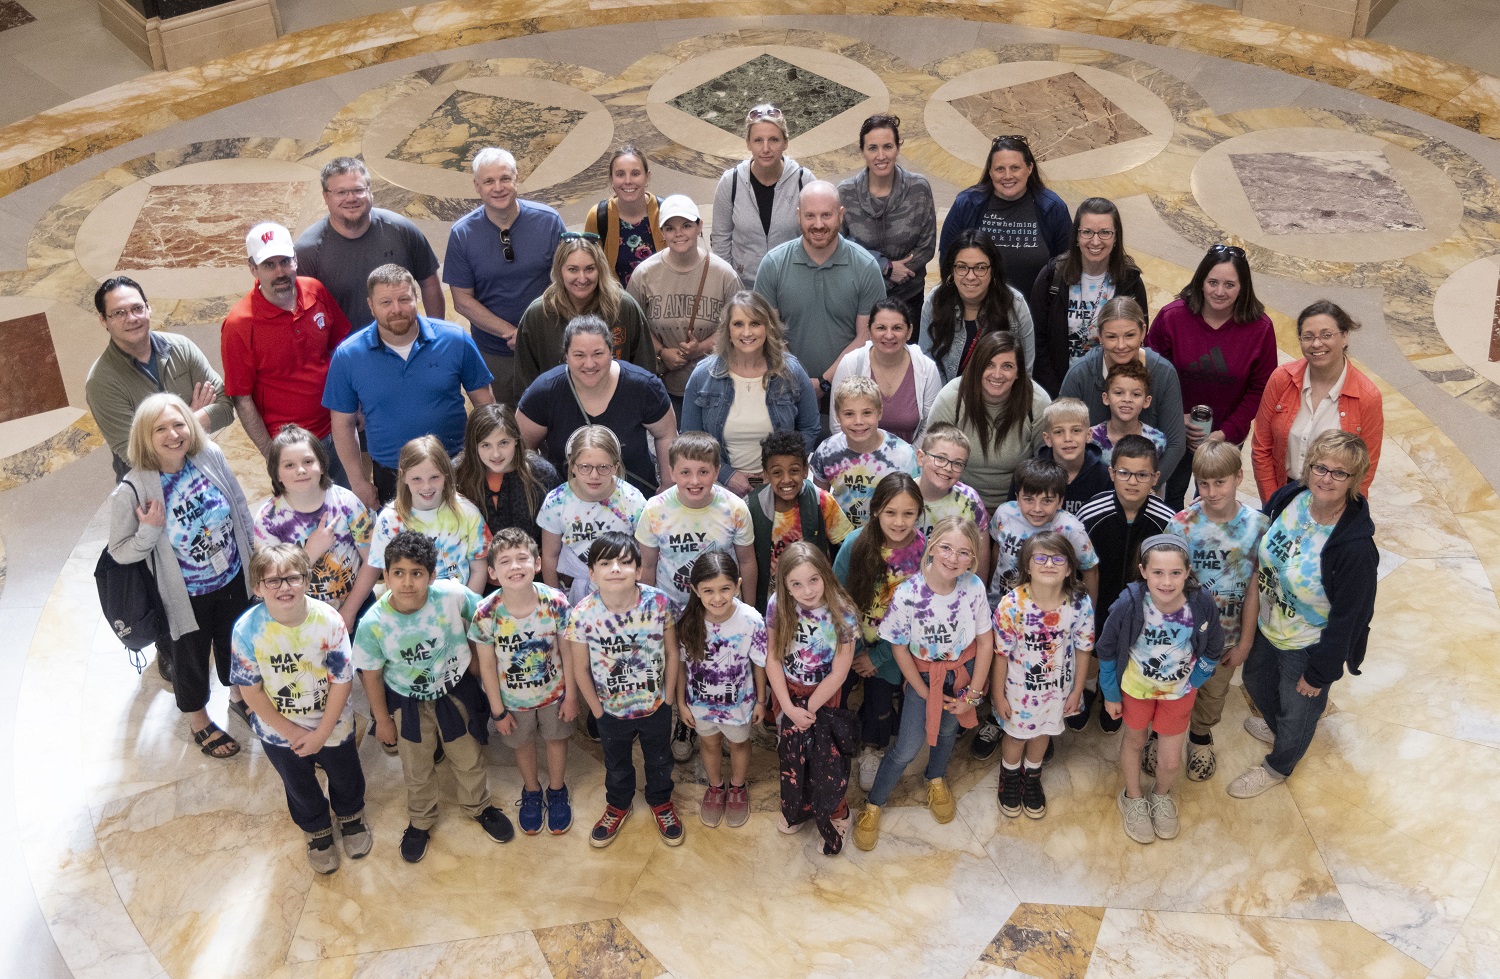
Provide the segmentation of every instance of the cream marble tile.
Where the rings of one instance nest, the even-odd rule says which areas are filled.
[[[1493,589],[1500,590],[1500,515],[1492,511],[1477,511],[1458,515],[1459,523],[1477,554]]]
[[[534,936],[528,931],[452,943],[428,945],[356,956],[349,979],[440,979],[448,976],[479,975],[494,976],[498,979],[551,979],[552,975]]]
[[[1482,476],[1454,444],[1450,438],[1435,427],[1395,436],[1397,441],[1414,461],[1429,477],[1444,500],[1455,513],[1500,509],[1500,499]]]
[[[1113,909],[1106,913],[1089,971],[1090,979],[1124,979],[1150,975],[1167,979],[1210,976],[1269,977],[1280,979],[1334,979],[1356,975],[1377,979],[1416,979],[1426,974],[1425,968],[1351,922],[1288,921],[1262,917],[1181,914]]]
[[[1430,979],[1467,979],[1500,975],[1500,931],[1470,921],[1464,925],[1437,964],[1428,975]]]
[[[1399,442],[1386,437],[1369,498],[1372,518],[1375,523],[1377,544],[1408,558],[1475,558],[1476,550],[1458,516],[1452,510],[1429,474],[1408,456]]]
[[[841,856],[825,857],[813,828],[788,838],[775,829],[775,816],[755,814],[741,831],[705,831],[689,824],[687,845],[653,856],[620,917],[671,973],[679,976],[720,974],[725,962],[734,962],[736,972],[778,975],[875,975],[959,974],[975,961],[1018,902],[961,819],[939,826],[923,808],[892,808],[884,811],[878,848],[866,854],[847,844]],[[735,927],[727,927],[718,909],[736,908]]]

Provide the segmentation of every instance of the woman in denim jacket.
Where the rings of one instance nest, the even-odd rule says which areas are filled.
[[[787,351],[782,325],[773,307],[758,293],[742,291],[735,294],[725,308],[714,352],[698,363],[686,385],[681,430],[705,432],[717,439],[725,449],[718,482],[742,497],[762,481],[760,441],[774,431],[795,430],[801,434],[809,452],[817,442],[820,427],[815,390],[796,357]]]

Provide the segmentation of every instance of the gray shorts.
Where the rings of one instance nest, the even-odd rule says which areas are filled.
[[[510,711],[516,720],[516,727],[511,734],[500,736],[503,743],[510,748],[515,749],[531,745],[539,732],[543,740],[552,741],[566,740],[572,735],[574,727],[573,722],[563,722],[559,716],[562,699],[541,708]]]
[[[736,744],[743,743],[749,740],[752,732],[750,724],[737,725],[720,723],[701,719],[695,719],[696,731],[700,738],[705,736],[722,735],[730,742]]]

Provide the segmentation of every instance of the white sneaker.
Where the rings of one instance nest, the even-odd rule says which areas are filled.
[[[1152,791],[1148,797],[1151,824],[1156,837],[1165,840],[1175,839],[1181,830],[1176,804],[1170,795],[1159,795]]]
[[[861,790],[868,793],[871,789],[884,756],[884,752],[871,746],[864,746],[858,761],[858,783]]]
[[[1151,802],[1144,796],[1137,798],[1128,798],[1122,788],[1117,798],[1117,805],[1122,814],[1125,833],[1133,840],[1142,844],[1149,844],[1155,841],[1156,833],[1153,827]]]
[[[1266,721],[1262,717],[1254,715],[1248,715],[1244,722],[1244,729],[1253,737],[1269,745],[1274,745],[1275,737]]]
[[[1227,793],[1232,797],[1240,799],[1254,798],[1285,781],[1286,777],[1272,771],[1262,764],[1254,766],[1234,779],[1227,788]]]

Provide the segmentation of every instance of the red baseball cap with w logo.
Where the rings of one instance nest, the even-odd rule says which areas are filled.
[[[291,258],[295,257],[293,241],[288,230],[281,225],[273,222],[263,222],[254,226],[247,235],[246,240],[247,255],[252,263],[258,265],[270,257],[279,256]]]

